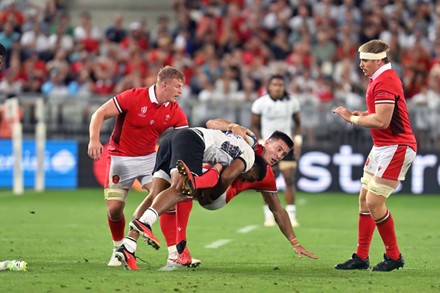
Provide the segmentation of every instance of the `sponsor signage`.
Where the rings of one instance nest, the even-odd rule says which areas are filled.
[[[73,140],[46,140],[44,159],[45,173],[45,188],[50,189],[73,189],[77,188],[78,168],[78,149],[77,142]],[[13,184],[13,177],[14,159],[11,140],[2,140],[0,142],[0,188],[12,188]],[[34,140],[23,140],[22,158],[23,178],[25,188],[33,188],[35,183],[35,172],[37,164],[37,159]]]

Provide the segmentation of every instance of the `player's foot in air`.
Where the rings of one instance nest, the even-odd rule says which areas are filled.
[[[136,261],[135,253],[132,253],[128,251],[124,245],[120,245],[122,246],[120,247],[116,250],[115,257],[120,263],[124,265],[125,269],[130,270],[139,270]]]
[[[185,195],[190,195],[194,193],[196,189],[194,177],[192,173],[186,165],[182,160],[178,160],[176,166],[179,173],[183,178],[183,182],[182,193]]]
[[[151,227],[147,224],[142,222],[138,219],[136,219],[131,221],[129,225],[130,229],[132,229],[138,232],[144,239],[147,244],[152,246],[154,249],[158,250],[160,247],[160,243],[158,239],[153,233]]]
[[[369,258],[363,259],[359,258],[356,253],[353,253],[352,258],[342,263],[336,265],[334,269],[341,270],[364,270],[369,268]]]
[[[385,254],[384,255],[384,260],[372,268],[372,271],[387,271],[385,272],[391,271],[395,269],[403,268],[405,263],[402,255],[396,260],[394,260],[389,257]]]

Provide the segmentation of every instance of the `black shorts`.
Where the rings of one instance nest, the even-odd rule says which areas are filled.
[[[161,170],[170,175],[171,169],[176,168],[177,160],[182,160],[187,165],[190,170],[198,175],[202,175],[202,166],[205,147],[205,144],[201,137],[193,130],[186,128],[179,130],[175,130],[166,135],[161,142],[157,154],[155,167],[153,173],[159,170]]]

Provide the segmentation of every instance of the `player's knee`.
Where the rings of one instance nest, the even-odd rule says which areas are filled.
[[[287,178],[283,178],[285,179],[285,182],[286,186],[294,188],[294,185],[295,181],[293,176],[291,176]]]
[[[363,176],[360,180],[361,182],[362,188],[368,190],[368,184],[372,181],[373,177],[371,174],[365,172],[364,171]]]
[[[105,200],[110,201],[117,201],[125,203],[126,198],[127,194],[127,190],[116,188],[107,188],[104,190],[104,194]]]
[[[395,189],[391,187],[384,184],[378,183],[374,180],[371,180],[368,184],[368,190],[373,193],[379,195],[383,196],[386,198],[388,198],[392,193]]]

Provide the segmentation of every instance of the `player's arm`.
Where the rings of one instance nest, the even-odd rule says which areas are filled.
[[[252,136],[255,134],[247,128],[236,123],[234,123],[222,118],[218,118],[216,119],[212,119],[207,121],[205,126],[209,129],[217,129],[223,131],[229,131],[237,135],[239,135],[245,139],[247,134]]]
[[[278,225],[281,231],[291,244],[294,249],[296,254],[300,257],[304,255],[314,259],[318,258],[314,254],[308,251],[303,247],[301,245],[297,239],[294,231],[291,224],[288,214],[281,204],[278,196],[276,192],[261,192],[264,200],[273,214],[276,222]]]
[[[346,121],[356,125],[368,128],[385,129],[388,127],[391,121],[394,109],[395,104],[379,104],[375,106],[375,113],[371,113],[366,115],[357,115],[356,116],[357,112],[351,112],[344,107],[340,106],[333,110],[331,112],[338,114]]]
[[[214,199],[224,193],[234,180],[238,178],[240,174],[244,171],[246,167],[245,164],[242,159],[238,158],[237,157],[229,166],[225,168],[221,174],[219,181],[212,189],[211,194],[211,198]]]
[[[89,139],[90,137],[88,148],[88,154],[91,158],[95,160],[99,160],[102,153],[103,147],[100,141],[100,132],[102,127],[103,121],[119,114],[118,110],[113,99],[110,99],[96,110],[92,115],[89,127]]]

